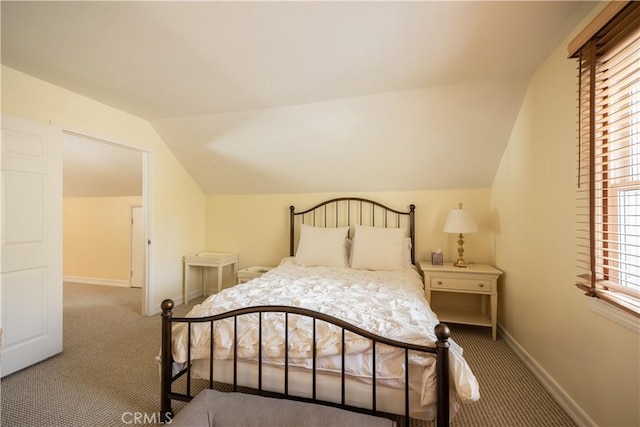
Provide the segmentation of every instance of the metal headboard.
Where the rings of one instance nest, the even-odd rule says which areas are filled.
[[[403,228],[407,229],[407,235],[411,240],[411,261],[415,265],[415,205],[411,204],[407,212],[399,211],[388,207],[378,202],[362,198],[344,197],[325,201],[305,211],[295,212],[295,206],[290,206],[290,256],[294,256],[296,241],[298,237],[296,233],[296,223],[304,224],[321,227],[341,227],[355,225],[364,225],[388,228]]]

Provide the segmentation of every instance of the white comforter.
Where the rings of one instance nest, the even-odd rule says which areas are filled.
[[[189,312],[187,317],[203,317],[245,307],[261,305],[286,305],[302,307],[331,315],[376,334],[400,341],[433,346],[436,340],[434,330],[438,320],[425,299],[420,275],[412,268],[401,271],[370,271],[331,267],[305,267],[297,265],[293,258],[286,258],[279,267],[260,277],[225,290],[208,298]],[[317,370],[328,372],[341,372],[341,329],[322,322],[317,322]],[[289,314],[289,364],[310,367],[312,351],[311,319]],[[479,400],[479,385],[463,356],[462,348],[451,340],[450,363],[451,377],[458,397],[463,401]],[[264,313],[263,318],[263,362],[273,364],[284,364],[284,314]],[[346,355],[346,373],[352,377],[365,379],[371,377],[371,342],[347,332],[345,345]],[[394,387],[402,387],[404,383],[404,352],[377,345],[376,350],[376,376],[379,382]],[[418,355],[410,352],[411,371],[417,367],[422,371],[417,381],[410,380],[410,386],[421,393],[421,404],[426,405],[435,402],[435,366],[433,357]],[[258,327],[256,314],[238,317],[238,358],[257,359]],[[214,359],[233,358],[233,320],[217,321],[214,328]],[[200,323],[192,327],[192,359],[209,358],[209,323]],[[174,326],[173,341],[173,361],[183,363],[187,358],[185,324]]]

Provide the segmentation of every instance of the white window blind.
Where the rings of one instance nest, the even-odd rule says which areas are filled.
[[[578,235],[578,287],[587,291],[587,295],[600,298],[640,317],[640,8],[638,2],[629,2],[573,55],[578,58],[578,161],[577,215]]]

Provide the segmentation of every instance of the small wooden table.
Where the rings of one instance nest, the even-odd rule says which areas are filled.
[[[202,267],[202,287],[204,295],[205,283],[205,268],[217,268],[217,277],[218,293],[222,288],[223,267],[231,265],[233,271],[232,277],[235,279],[237,273],[239,260],[239,254],[223,252],[208,252],[206,251],[183,256],[183,300],[186,305],[189,300],[188,294],[189,276],[189,267],[196,266]]]

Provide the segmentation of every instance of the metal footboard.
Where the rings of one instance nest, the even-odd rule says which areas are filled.
[[[313,326],[312,398],[305,398],[289,394],[289,352],[285,350],[284,377],[284,392],[279,396],[288,399],[312,402],[352,410],[363,410],[345,403],[345,330],[371,340],[373,348],[372,365],[372,395],[371,410],[374,415],[381,415],[377,409],[376,347],[381,344],[404,350],[405,382],[405,418],[405,426],[409,426],[410,419],[409,404],[409,351],[434,354],[437,359],[436,373],[437,379],[437,427],[449,426],[449,346],[450,330],[445,324],[438,324],[435,329],[437,340],[435,348],[400,342],[376,335],[329,315],[298,307],[282,306],[260,306],[243,308],[212,316],[197,318],[172,318],[173,301],[169,299],[162,302],[161,393],[161,416],[165,422],[173,417],[172,400],[190,401],[193,397],[191,387],[191,331],[193,323],[210,323],[210,356],[214,354],[214,322],[232,318],[234,326],[233,372],[232,391],[238,391],[237,374],[237,320],[238,316],[256,313],[259,319],[258,334],[258,393],[263,394],[262,373],[263,362],[262,352],[262,319],[264,313],[283,313],[285,318],[285,332],[288,331],[289,314],[311,317]],[[316,321],[328,322],[342,329],[341,404],[317,399],[316,368]],[[187,362],[180,372],[173,374],[172,337],[172,326],[179,323],[187,323]],[[186,374],[186,393],[173,392],[172,384]],[[209,356],[209,389],[214,387],[214,358]],[[288,349],[288,333],[285,333],[285,348]]]

